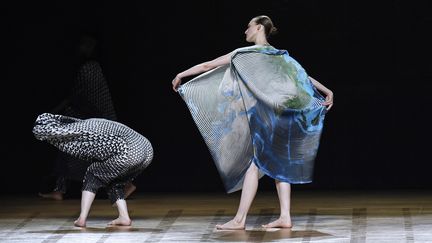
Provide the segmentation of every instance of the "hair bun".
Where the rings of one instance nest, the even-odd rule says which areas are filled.
[[[277,33],[277,28],[276,27],[272,27],[269,34],[271,34],[272,35]]]

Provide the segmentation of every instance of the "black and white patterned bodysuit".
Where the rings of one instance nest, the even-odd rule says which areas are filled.
[[[96,118],[103,118],[116,121],[117,117],[112,100],[109,88],[101,67],[99,63],[95,60],[86,60],[80,67],[74,80],[69,95],[57,106],[49,113],[64,115],[81,119]],[[82,181],[89,165],[89,163],[59,151],[55,163],[55,167],[53,173],[57,178],[54,190],[65,194],[67,190],[68,180]]]
[[[96,193],[99,188],[105,187],[112,203],[120,199],[124,199],[124,187],[126,183],[132,180],[147,167],[152,160],[153,156],[153,150],[151,144],[145,137],[123,124],[113,121],[99,118],[81,119],[66,116],[47,113],[42,113],[36,120],[33,130],[35,137],[39,140],[46,141],[69,155],[91,162],[84,177],[83,184],[83,190],[90,191]]]

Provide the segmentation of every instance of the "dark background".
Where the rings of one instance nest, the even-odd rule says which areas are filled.
[[[310,75],[334,91],[335,105],[327,116],[315,167],[314,182],[306,185],[294,185],[295,190],[378,189],[432,189],[430,132],[431,86],[432,70],[430,38],[432,18],[430,1],[323,1],[317,0],[207,1],[36,1],[6,3],[2,32],[2,55],[6,68],[1,74],[2,96],[2,123],[1,194],[36,193],[44,187],[47,178],[52,171],[56,149],[46,143],[36,140],[31,133],[33,123],[38,114],[49,111],[65,97],[75,71],[74,49],[82,33],[92,33],[100,40],[101,48],[100,62],[109,85],[119,120],[147,137],[153,144],[155,151],[154,161],[136,180],[139,192],[224,192],[223,186],[209,152],[197,129],[183,100],[171,88],[171,82],[176,74],[196,64],[212,59],[249,44],[244,41],[244,32],[250,19],[257,15],[265,14],[271,17],[280,32],[269,41],[276,47],[288,50],[291,56],[298,60]],[[260,190],[274,190],[272,181],[267,176],[260,181]]]

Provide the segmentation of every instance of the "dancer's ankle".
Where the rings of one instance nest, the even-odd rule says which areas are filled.
[[[245,218],[246,220],[245,216],[237,216],[237,215],[233,218],[233,222],[240,225],[245,224]]]

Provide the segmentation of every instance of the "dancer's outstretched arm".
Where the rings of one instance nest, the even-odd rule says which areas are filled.
[[[177,92],[178,87],[181,83],[181,79],[185,77],[202,73],[208,71],[217,67],[225,65],[230,63],[232,52],[225,55],[219,57],[213,60],[202,63],[194,66],[176,75],[176,76],[172,82],[173,88],[173,90]]]
[[[309,76],[309,78],[313,84],[318,90],[322,92],[326,95],[326,99],[325,102],[321,103],[325,106],[327,106],[327,110],[330,110],[333,105],[333,92],[322,84],[318,82],[318,81],[313,78]]]

